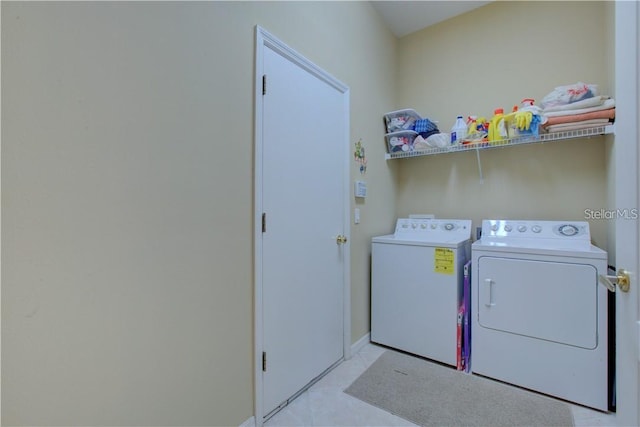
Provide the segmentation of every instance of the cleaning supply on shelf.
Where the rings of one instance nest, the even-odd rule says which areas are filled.
[[[507,130],[505,125],[504,116],[504,111],[501,107],[494,110],[494,115],[491,120],[489,126],[488,135],[489,143],[492,144],[501,140],[508,137]]]
[[[451,130],[451,144],[453,145],[457,144],[461,144],[467,136],[467,125],[464,120],[462,115],[458,115],[456,121]]]
[[[517,136],[537,136],[539,133],[539,125],[544,123],[547,121],[542,114],[541,108],[535,105],[535,100],[531,98],[526,98],[521,101],[521,106],[519,111],[515,113],[514,121],[517,132]]]
[[[487,140],[487,134],[488,124],[484,117],[469,116],[467,119],[467,124],[468,128],[467,132],[467,136],[463,142],[465,144],[476,144],[488,141]]]
[[[521,109],[527,109],[530,107],[534,106],[535,100],[531,98],[526,98],[521,101]]]
[[[516,114],[518,113],[518,107],[517,105],[512,108],[512,113],[505,115],[504,119],[506,124],[508,138],[517,138],[519,135],[516,118]]]
[[[467,136],[464,141],[461,142],[464,144],[468,144],[472,142],[477,139],[482,139],[480,138],[476,138],[477,126],[477,117],[472,115],[471,115],[469,116],[468,116],[466,121],[467,129]]]

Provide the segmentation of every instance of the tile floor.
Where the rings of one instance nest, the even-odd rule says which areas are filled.
[[[294,427],[308,426],[415,426],[415,424],[359,400],[343,392],[346,388],[368,368],[386,349],[370,343],[363,346],[351,359],[340,364],[286,407],[276,414],[265,423],[265,427],[290,426]],[[615,414],[607,414],[576,405],[572,405],[575,427],[616,426]]]

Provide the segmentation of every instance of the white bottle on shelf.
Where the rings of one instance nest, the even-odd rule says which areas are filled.
[[[467,134],[467,126],[462,116],[457,116],[456,121],[451,130],[451,145],[457,144],[461,144],[464,139],[466,138]]]

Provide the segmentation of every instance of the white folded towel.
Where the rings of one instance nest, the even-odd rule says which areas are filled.
[[[550,112],[573,110],[591,107],[602,105],[609,97],[607,96],[596,96],[589,98],[569,104],[550,107],[547,109],[543,110],[543,113],[546,114]]]
[[[547,126],[546,130],[549,132],[558,132],[590,128],[609,125],[609,119],[591,119],[579,122],[565,123]]]
[[[568,115],[582,114],[585,113],[610,109],[615,107],[615,99],[606,99],[602,104],[597,106],[577,109],[565,110],[561,111],[543,112],[544,116],[549,117],[556,117]]]

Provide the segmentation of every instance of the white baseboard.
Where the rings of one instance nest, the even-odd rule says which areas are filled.
[[[356,354],[363,347],[370,342],[370,333],[368,333],[363,336],[357,341],[351,345],[351,355]]]
[[[256,425],[254,416],[252,416],[240,425],[239,427],[255,427]]]

